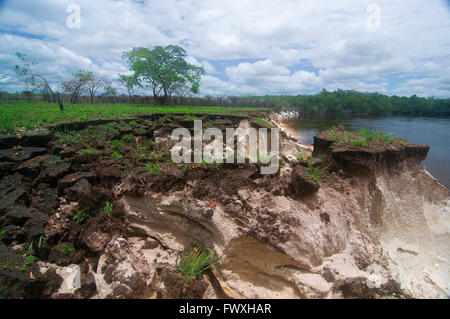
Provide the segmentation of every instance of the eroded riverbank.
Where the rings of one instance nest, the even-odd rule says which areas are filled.
[[[313,144],[314,138],[319,132],[324,131],[333,126],[343,125],[348,131],[358,132],[363,128],[389,133],[393,136],[399,137],[411,142],[430,146],[430,150],[426,158],[422,163],[432,175],[440,181],[445,187],[450,188],[450,169],[449,165],[450,151],[450,117],[444,117],[395,116],[345,115],[335,114],[337,115],[317,115],[311,116],[305,115],[287,120],[287,126],[292,130],[291,134],[296,135],[302,144]]]
[[[6,230],[1,243],[0,288],[6,297],[48,298],[371,298],[446,297],[448,286],[449,193],[420,166],[429,149],[403,141],[367,150],[356,147],[337,147],[329,135],[321,135],[316,140],[314,153],[281,134],[280,171],[274,175],[260,175],[260,164],[200,164],[176,165],[170,160],[171,131],[179,126],[193,130],[193,118],[173,115],[89,124],[74,124],[70,133],[58,132],[6,140],[1,143],[1,229]],[[197,242],[201,242],[215,251],[219,261],[201,277],[187,283],[175,267],[179,256]],[[260,112],[243,116],[197,114],[194,118],[203,120],[206,127],[261,127]],[[81,272],[81,288],[68,286],[67,266],[79,264]],[[280,119],[273,115],[266,116],[273,125],[280,125]]]

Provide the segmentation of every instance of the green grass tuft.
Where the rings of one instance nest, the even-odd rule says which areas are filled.
[[[176,270],[182,273],[184,276],[185,283],[190,283],[194,279],[202,279],[204,272],[208,269],[212,267],[220,261],[215,255],[214,249],[207,248],[200,244],[195,244],[189,253],[182,257],[180,262],[176,264]]]
[[[110,216],[112,216],[113,206],[109,201],[107,201],[103,209],[103,212],[107,213]]]

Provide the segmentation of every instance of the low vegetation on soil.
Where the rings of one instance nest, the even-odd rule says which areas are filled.
[[[28,130],[50,124],[79,121],[98,119],[118,119],[147,114],[160,113],[186,113],[187,116],[193,117],[192,114],[199,113],[206,114],[213,113],[228,114],[236,112],[266,110],[265,108],[257,107],[246,108],[240,107],[192,106],[164,106],[150,105],[128,104],[68,104],[64,106],[64,111],[60,111],[58,105],[41,102],[7,101],[0,101],[0,133],[12,133],[20,128]]]
[[[186,121],[182,114],[148,119],[122,120],[91,126],[81,126],[79,131],[59,131],[50,143],[46,155],[32,154],[33,158],[12,164],[12,169],[27,175],[14,174],[0,181],[0,194],[12,203],[0,203],[8,207],[22,205],[30,211],[26,215],[27,222],[12,221],[17,224],[0,233],[4,243],[12,248],[22,244],[18,264],[1,257],[1,249],[6,245],[0,244],[0,267],[4,263],[20,269],[24,267],[22,274],[27,279],[31,271],[40,281],[35,260],[65,266],[75,263],[89,269],[91,256],[95,257],[105,254],[112,257],[115,253],[111,242],[130,247],[137,244],[121,239],[128,233],[127,222],[127,208],[119,198],[123,196],[137,197],[145,203],[145,194],[185,196],[194,204],[202,203],[195,212],[203,221],[207,219],[214,221],[224,210],[239,226],[252,231],[253,220],[258,223],[255,233],[262,238],[272,232],[272,211],[246,209],[252,204],[252,190],[265,191],[269,182],[270,199],[281,194],[290,200],[315,200],[309,196],[325,185],[317,185],[336,172],[331,156],[327,154],[310,157],[307,152],[295,154],[297,160],[289,178],[281,179],[279,174],[260,179],[258,172],[259,166],[254,164],[244,165],[208,164],[206,159],[197,164],[175,164],[170,157],[171,142],[168,131]],[[172,275],[176,271],[177,283],[185,283],[182,287],[207,286],[207,282],[200,282],[205,272],[212,278],[210,271],[219,261],[214,249],[201,244],[194,244],[175,260],[175,253],[171,253],[167,262],[162,258],[155,259],[153,270],[160,265]],[[359,138],[365,143],[389,143],[389,139],[383,134],[363,131],[358,134],[339,132],[334,129],[336,140],[344,139],[351,144]],[[132,281],[127,278],[113,277],[112,287],[118,287],[124,282],[144,282],[151,272],[136,270]],[[166,249],[158,241],[146,240],[144,249]],[[240,117],[230,116],[221,120],[236,126],[241,121]],[[289,239],[288,234],[275,231],[273,236],[279,238],[278,244]],[[100,293],[94,284],[83,297],[88,298]],[[140,293],[145,296],[148,290],[135,292],[130,288],[131,295],[116,295],[122,297],[135,297]],[[105,266],[120,269],[114,258],[113,262],[105,258]],[[166,281],[173,278],[163,272],[154,279]],[[134,256],[133,249],[121,249],[127,258]],[[100,274],[112,273],[111,268],[97,267]],[[25,254],[26,247],[31,239],[36,247]],[[260,161],[269,159],[267,154],[261,153],[257,155]],[[6,229],[10,221],[0,224],[0,229]],[[14,191],[21,192],[21,197],[12,198]],[[285,212],[273,211],[277,219]],[[11,151],[7,150],[3,156],[12,158]],[[292,162],[285,158],[282,165]],[[299,192],[307,187],[309,192]],[[329,140],[325,139],[325,144],[330,145]],[[113,293],[120,294],[127,289]],[[20,188],[12,184],[22,184]],[[25,189],[34,189],[27,193]],[[265,222],[258,220],[262,216]],[[334,179],[329,178],[330,185]],[[284,169],[283,174],[290,172]]]
[[[104,208],[103,207],[103,212],[107,213],[110,216],[112,216],[113,209],[113,205],[108,201],[107,201]]]
[[[182,257],[179,263],[177,262],[176,270],[180,272],[184,275],[184,279],[186,283],[190,283],[193,279],[202,279],[204,272],[208,269],[212,267],[219,262],[213,249],[205,247],[202,243],[195,243],[192,247],[188,253]]]
[[[396,140],[404,146],[404,142],[395,138],[390,135],[392,134],[386,134],[382,131],[378,132],[368,129],[362,128],[359,133],[355,133],[340,129],[334,126],[327,131],[329,138],[334,142],[336,146],[347,146],[352,145],[360,147],[369,148],[376,145],[389,145],[394,144]]]
[[[71,247],[67,244],[67,243],[63,243],[61,246],[61,248],[64,254],[66,255],[71,254],[69,253],[75,249]]]
[[[83,149],[82,152],[84,155],[89,155],[93,153],[94,152],[90,149]]]
[[[111,157],[115,159],[119,159],[122,158],[122,155],[116,151],[115,151],[111,153]]]
[[[151,174],[157,174],[161,172],[162,170],[160,166],[156,164],[153,164],[155,165],[149,163],[146,167],[145,167],[147,171]]]
[[[72,219],[79,224],[83,223],[89,216],[84,212],[82,210],[78,210],[73,216]]]
[[[303,153],[299,152],[298,152],[296,156],[297,163],[298,162],[300,162],[304,160],[304,158]]]
[[[255,122],[259,125],[263,127],[270,128],[272,127],[272,124],[268,121],[260,117],[256,117],[258,118],[255,118]]]
[[[29,256],[26,256],[25,262],[22,266],[23,271],[24,270],[28,268],[27,267],[31,266],[34,262],[40,260],[35,256],[31,255],[27,255]]]
[[[320,166],[314,165],[311,161],[306,168],[306,171],[309,178],[313,181],[318,183],[322,182],[326,180],[326,171],[328,167],[327,166],[319,165]]]

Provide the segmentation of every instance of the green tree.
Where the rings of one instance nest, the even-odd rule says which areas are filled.
[[[127,89],[129,99],[129,101],[134,90],[134,87],[138,85],[137,80],[134,75],[131,75],[119,74],[119,80]]]
[[[175,93],[183,95],[189,92],[194,93],[198,93],[200,84],[200,77],[206,73],[203,68],[188,63],[185,59],[187,55],[186,51],[181,47],[174,45],[163,46],[156,46],[151,50],[141,47],[135,48],[129,52],[123,54],[127,58],[131,68],[134,72],[134,76],[139,86],[151,88],[154,96],[156,100],[163,104],[169,104],[172,96]]]
[[[44,98],[50,102],[50,99],[45,97],[49,96],[46,92],[50,92],[52,102],[56,102],[56,96],[51,87],[49,83],[45,77],[37,73],[33,70],[34,66],[38,64],[36,61],[28,62],[26,59],[26,54],[21,53],[17,51],[15,54],[22,64],[21,65],[15,64],[14,68],[18,76],[24,79],[27,87],[31,87],[35,90],[42,90],[44,94]]]
[[[104,88],[105,90],[104,94],[103,94],[107,99],[109,101],[113,103],[114,103],[117,96],[117,89],[114,88],[111,84],[112,83],[107,83]]]

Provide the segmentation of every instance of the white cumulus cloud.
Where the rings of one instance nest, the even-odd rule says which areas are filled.
[[[208,74],[202,80],[201,93],[206,94],[215,90],[232,94],[301,94],[322,89],[343,88],[383,92],[387,94],[415,94],[429,96],[450,97],[446,73],[450,64],[450,10],[445,1],[429,1],[413,0],[406,2],[379,0],[375,2],[367,0],[318,1],[302,0],[250,0],[246,1],[218,0],[199,1],[193,0],[171,1],[141,0],[99,0],[95,1],[79,0],[6,0],[0,8],[0,72],[13,76],[12,66],[17,60],[12,54],[19,50],[40,63],[38,69],[53,81],[68,77],[79,69],[91,70],[102,76],[117,79],[119,73],[128,73],[128,67],[121,54],[135,47],[175,44],[183,46],[195,63],[204,67]],[[77,3],[81,10],[81,29],[67,28],[67,5]],[[372,3],[380,8],[379,26],[370,25],[372,11],[367,10]]]

